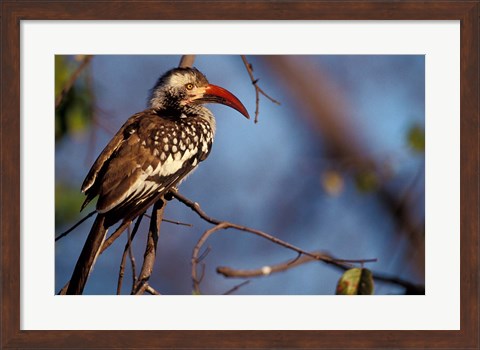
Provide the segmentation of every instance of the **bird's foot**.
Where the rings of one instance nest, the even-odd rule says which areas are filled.
[[[174,198],[174,194],[178,192],[178,188],[174,186],[175,187],[170,188],[168,192],[164,195],[165,200],[170,201]]]

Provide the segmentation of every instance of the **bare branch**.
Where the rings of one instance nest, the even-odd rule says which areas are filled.
[[[178,221],[174,220],[167,219],[163,218],[162,221],[164,222],[171,223],[176,225],[192,227],[194,226],[191,224]],[[144,214],[144,216],[150,219],[151,219],[151,216],[147,214]]]
[[[392,276],[385,275],[378,273],[373,273],[373,277],[375,281],[393,284],[401,286],[405,288],[405,294],[410,295],[425,295],[425,286],[421,285],[414,284],[408,281]]]
[[[129,234],[128,239],[129,241],[128,252],[131,264],[132,274],[132,284],[131,291],[133,291],[135,286],[137,282],[136,269],[136,265],[135,258],[133,253],[132,244],[133,236],[132,238]],[[134,233],[135,235],[135,231],[134,229]]]
[[[276,265],[266,266],[257,269],[243,270],[235,269],[228,267],[221,266],[216,269],[217,273],[221,274],[225,277],[230,278],[241,278],[262,277],[270,275],[278,272],[285,271],[303,264],[307,262],[318,261],[318,260],[306,255],[300,255],[295,258],[282,263]],[[322,255],[322,252],[311,252],[317,255]]]
[[[135,268],[135,264],[133,256],[131,253],[131,244],[137,232],[142,219],[143,215],[140,215],[137,219],[132,233],[128,232],[128,239],[123,252],[121,261],[118,281],[117,286],[117,296],[121,293],[122,284],[123,280],[125,265],[127,253],[130,254],[130,259],[132,263],[132,273],[135,286],[136,275]]]
[[[199,285],[202,278],[197,276],[197,265],[199,261],[199,252],[201,248],[205,242],[211,235],[217,231],[228,227],[227,223],[222,222],[210,229],[205,232],[201,237],[195,246],[193,252],[191,261],[192,265],[192,271],[193,289],[195,294],[201,294]]]
[[[200,217],[209,222],[216,225],[212,228],[204,232],[197,243],[193,251],[192,258],[192,276],[194,292],[200,295],[200,290],[199,286],[200,280],[197,275],[197,265],[199,262],[199,253],[201,248],[207,239],[214,233],[222,229],[233,228],[242,231],[252,233],[261,237],[269,240],[274,243],[296,252],[300,254],[308,256],[315,260],[323,261],[323,262],[341,267],[345,269],[352,267],[346,260],[338,260],[330,256],[323,254],[315,254],[308,252],[289,243],[281,240],[264,232],[247,227],[228,222],[218,220],[210,217],[204,212],[200,208],[199,204],[191,201],[176,191],[170,191],[171,195],[195,211]],[[348,260],[350,262],[374,262],[376,259]]]
[[[211,250],[211,248],[209,245],[199,257],[198,256],[197,262],[201,262],[202,261],[207,257]]]
[[[215,225],[214,227],[204,232],[195,246],[192,256],[192,277],[195,294],[201,294],[199,286],[200,280],[197,275],[197,266],[199,262],[199,253],[203,245],[213,233],[223,229],[233,228],[239,230],[255,234],[271,241],[276,244],[292,250],[298,253],[297,257],[282,264],[254,270],[236,270],[225,267],[218,268],[217,272],[222,274],[226,277],[255,277],[264,276],[274,272],[282,271],[310,261],[321,261],[341,269],[346,270],[356,266],[351,264],[363,264],[377,261],[377,259],[338,259],[327,254],[319,252],[308,252],[261,231],[238,225],[228,222],[224,222],[208,216],[200,207],[198,203],[193,202],[177,192],[171,191],[172,196],[193,210],[204,220]],[[384,275],[377,273],[373,273],[374,280],[399,285],[407,289],[407,294],[424,294],[424,287],[420,285],[416,285],[407,281],[394,277]]]
[[[220,274],[227,278],[243,278],[264,277],[275,273],[284,271],[296,267],[305,263],[317,261],[318,260],[306,255],[302,255],[293,259],[276,265],[266,266],[256,269],[244,270],[227,267],[218,267],[216,271]],[[373,277],[375,281],[380,282],[399,285],[405,288],[407,294],[416,294],[418,295],[425,294],[425,288],[421,285],[416,285],[408,281],[392,276],[384,275],[377,273],[373,273]],[[363,264],[365,262],[371,262],[371,258],[366,260],[353,260],[354,262]],[[346,270],[345,266],[336,265],[339,269]],[[313,254],[321,255],[321,252],[313,252]]]
[[[83,218],[66,231],[61,234],[57,237],[56,236],[55,241],[57,241],[66,236],[81,224],[96,213],[96,209],[88,214]]]
[[[201,209],[199,204],[191,201],[179,193],[178,191],[174,190],[170,190],[169,192],[172,196],[178,200],[197,213],[201,218],[210,223],[213,224],[217,225],[221,223],[222,222],[218,220],[210,217]]]
[[[360,259],[356,260],[340,259],[336,259],[325,253],[319,252],[311,252],[311,254],[316,256],[317,258],[311,256],[303,255],[303,254],[285,262],[274,265],[260,267],[262,268],[247,270],[240,270],[227,267],[218,267],[216,272],[228,278],[242,278],[261,277],[270,275],[273,273],[281,272],[309,262],[322,260],[321,257],[333,259],[339,263],[354,263],[363,265],[365,263],[374,262],[378,259]],[[349,266],[335,265],[343,270],[350,268]]]
[[[209,217],[200,207],[198,203],[191,201],[179,193],[171,191],[172,196],[189,207],[199,215],[203,219],[208,222],[216,225],[213,229],[207,230],[202,236],[196,245],[200,244],[200,248],[203,244],[205,235],[205,239],[212,234],[220,229],[233,228],[242,231],[252,233],[269,240],[274,243],[301,254],[309,256],[316,260],[320,260],[330,264],[338,265],[339,264],[349,267],[351,266],[346,263],[326,255],[318,255],[310,253],[287,242],[281,240],[265,232],[229,222],[223,221]],[[349,262],[361,262],[367,260],[349,260]],[[367,259],[371,262],[376,261],[376,259]]]
[[[162,196],[155,204],[152,211],[152,217],[150,221],[150,225],[146,248],[144,256],[144,259],[140,274],[139,275],[137,283],[132,294],[139,295],[143,294],[147,286],[147,283],[151,275],[155,261],[156,257],[156,251],[160,229],[164,211],[166,206]]]
[[[255,90],[256,98],[256,105],[254,122],[256,123],[258,122],[259,108],[260,98],[260,94],[261,94],[267,98],[272,102],[280,106],[280,102],[274,99],[270,96],[264,92],[264,90],[259,87],[258,83],[259,79],[255,79],[254,75],[253,74],[253,67],[247,60],[245,55],[241,55],[241,58],[249,75]]]
[[[244,286],[250,283],[250,280],[247,280],[235,286],[229,290],[223,293],[223,295],[227,295],[231,294],[239,289]]]
[[[165,222],[178,225],[182,226],[193,227],[193,225],[188,223],[185,223],[178,221],[171,220],[163,218],[162,221]]]
[[[194,63],[195,59],[195,55],[183,55],[181,58],[179,65],[180,68],[192,67]]]
[[[101,255],[105,250],[109,248],[111,244],[115,241],[132,222],[130,219],[129,221],[125,221],[121,223],[121,224],[105,241],[100,252]]]
[[[119,275],[117,285],[117,295],[120,295],[121,291],[124,274],[125,266],[127,251],[128,251],[126,246],[125,249],[122,255],[122,257],[119,270]],[[130,231],[130,227],[129,226],[127,230],[128,236],[129,237],[130,237],[131,233]],[[129,238],[128,242],[131,240]]]
[[[92,55],[85,55],[82,60],[82,61],[70,78],[67,82],[62,90],[56,98],[55,103],[55,108],[58,108],[64,98],[70,90],[78,78],[80,74],[84,69],[90,62],[93,57]]]
[[[152,287],[147,283],[145,288],[145,292],[146,292],[152,295],[161,295],[161,293],[160,293]]]

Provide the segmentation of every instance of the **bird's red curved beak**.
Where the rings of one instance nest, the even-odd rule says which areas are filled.
[[[248,119],[250,118],[248,112],[244,106],[237,97],[227,90],[221,87],[211,84],[210,84],[205,87],[205,93],[196,101],[207,103],[216,103],[223,104],[232,108],[238,111]]]

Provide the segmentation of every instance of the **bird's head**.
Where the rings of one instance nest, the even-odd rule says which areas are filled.
[[[209,83],[205,76],[201,72],[195,68],[174,68],[160,77],[152,90],[149,102],[152,108],[161,109],[173,109],[182,112],[191,110],[195,110],[195,106],[208,103],[217,103],[226,105],[238,111],[248,119],[249,115],[246,109],[237,97],[224,88]]]

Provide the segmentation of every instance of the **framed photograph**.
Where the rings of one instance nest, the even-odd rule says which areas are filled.
[[[2,348],[186,348],[478,348],[478,326],[479,6],[478,1],[376,2],[189,2],[5,1],[2,5],[1,128]]]

